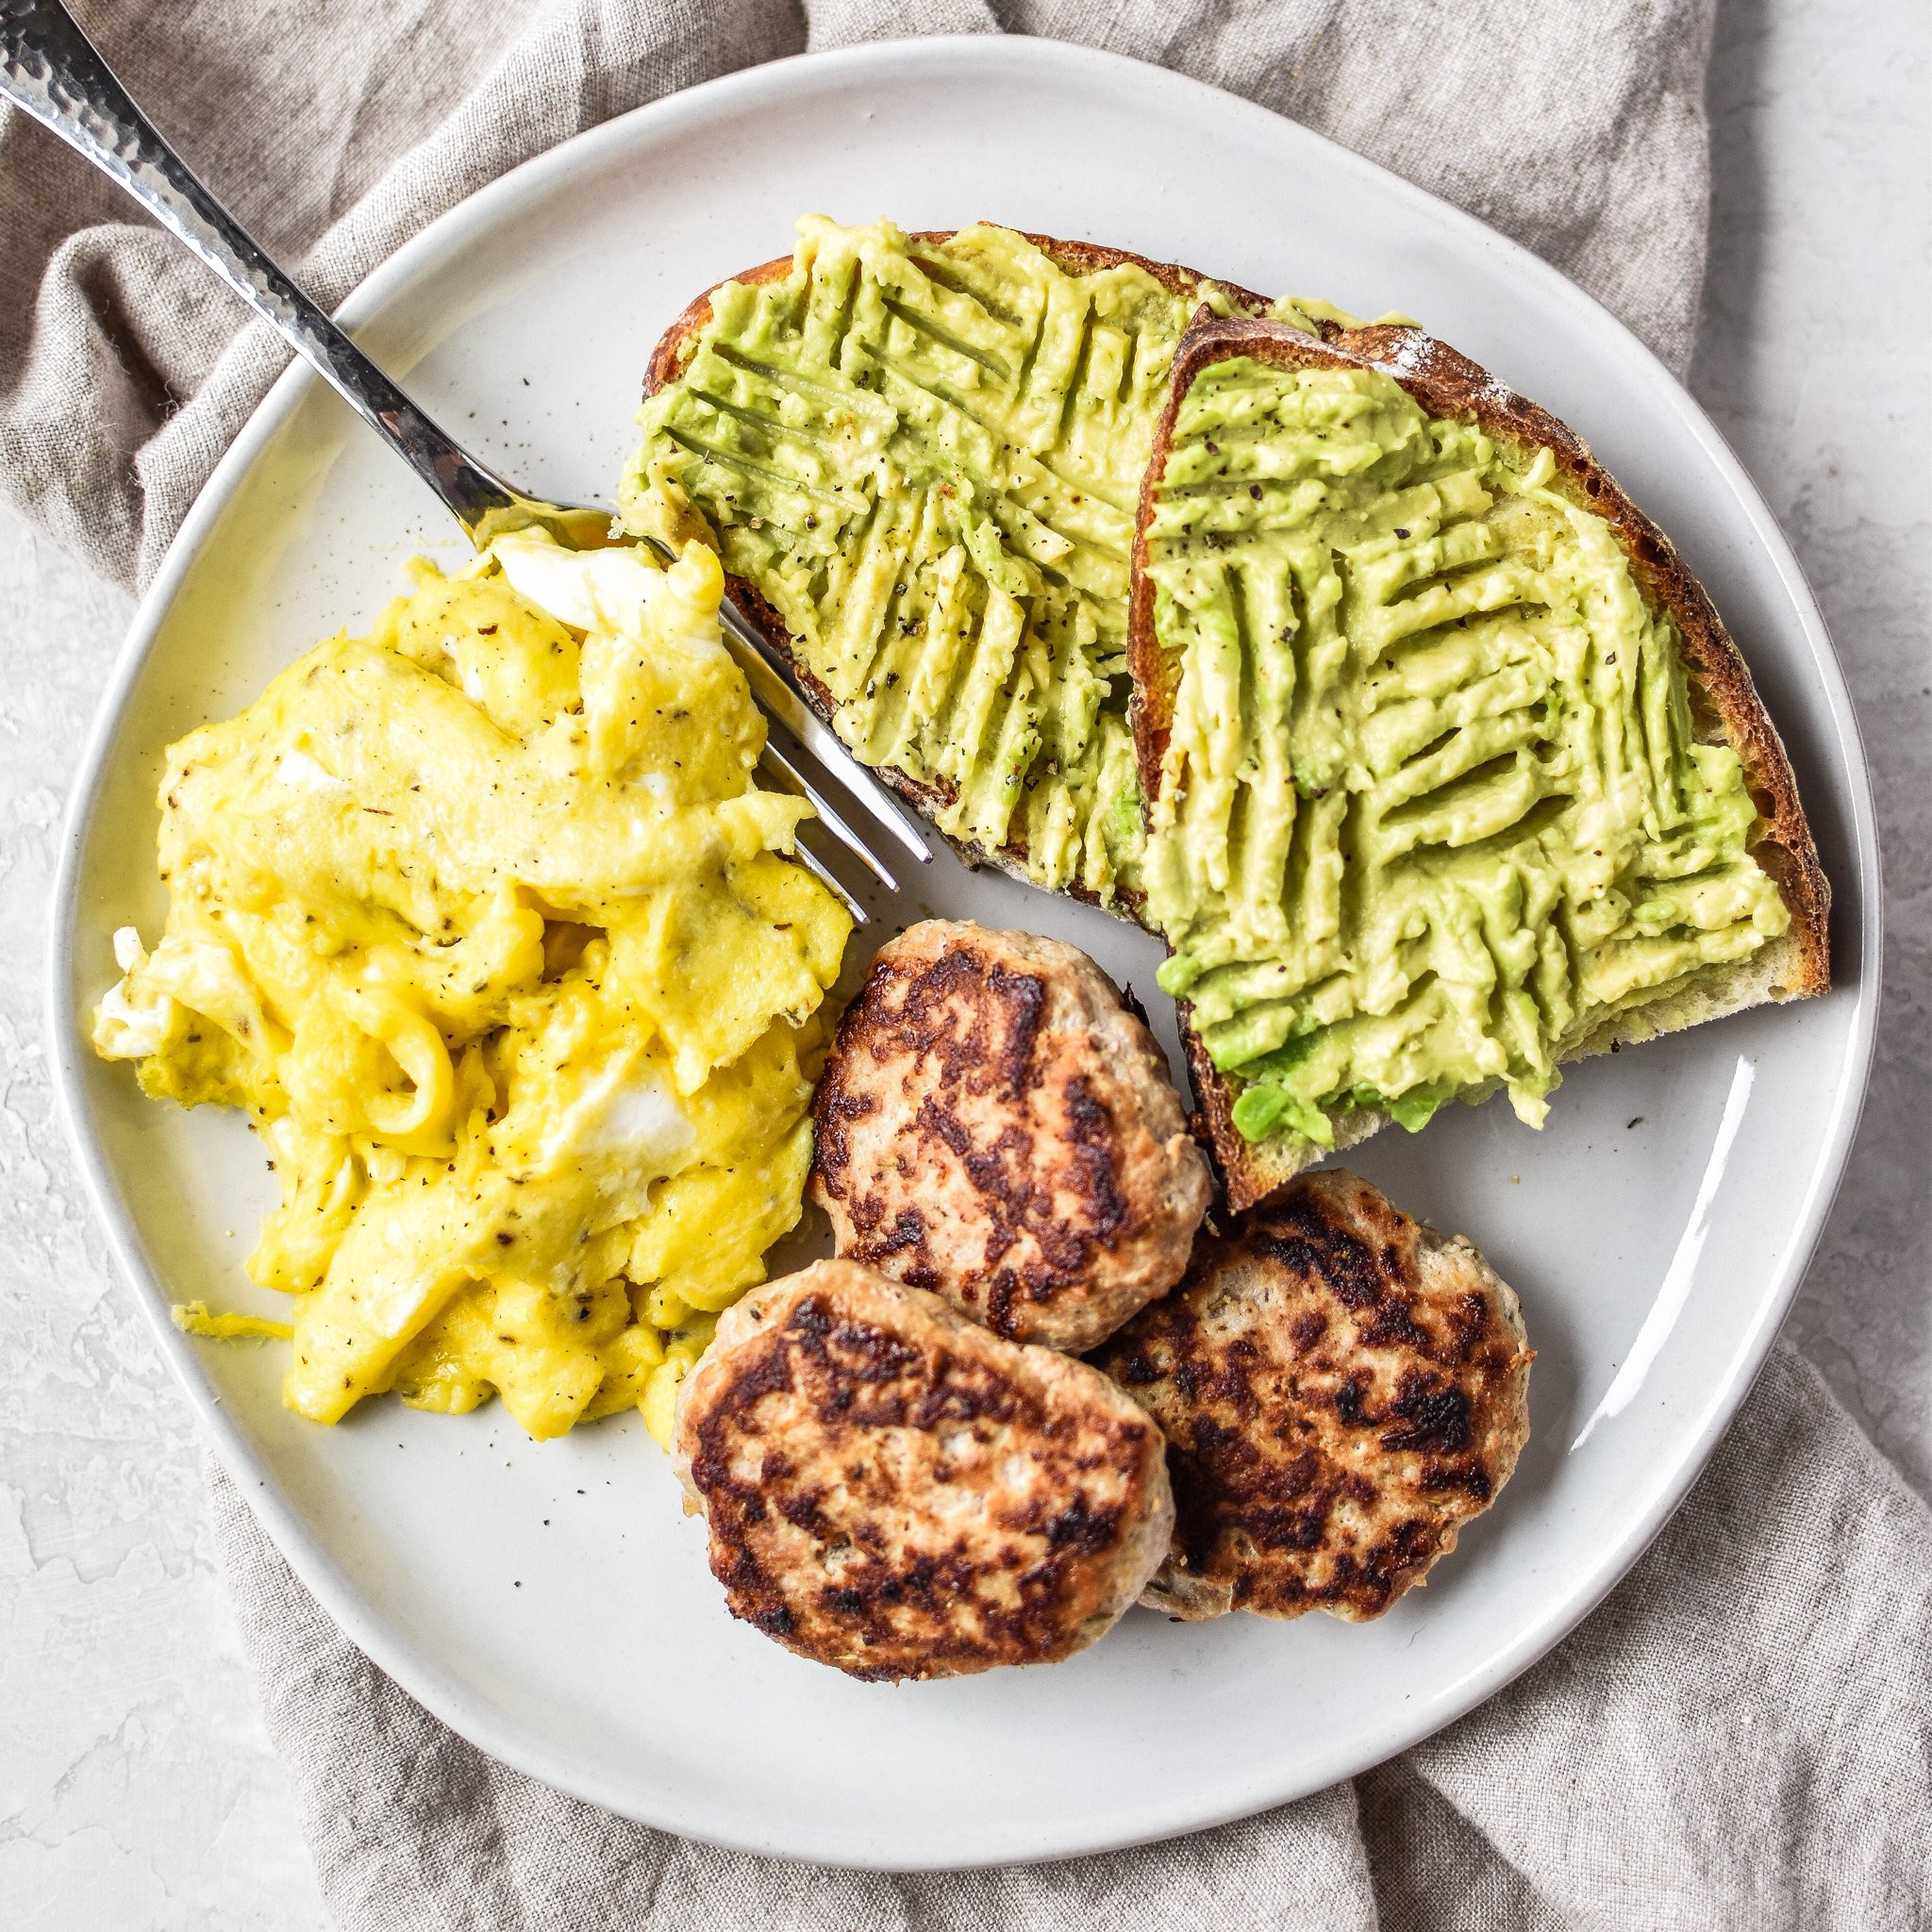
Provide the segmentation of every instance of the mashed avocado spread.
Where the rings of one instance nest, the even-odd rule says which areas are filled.
[[[896,767],[940,796],[939,824],[950,836],[1016,860],[1038,884],[1134,899],[1144,824],[1127,718],[1126,606],[1135,508],[1176,340],[1202,301],[1227,308],[1210,284],[1177,294],[1132,263],[1071,275],[1019,233],[979,225],[939,243],[911,239],[889,223],[853,229],[808,217],[789,275],[760,286],[725,283],[682,375],[646,403],[643,440],[621,498],[629,527],[673,541],[708,532],[730,572],[753,584],[791,629],[793,654],[838,701],[837,730],[866,764]]]
[[[1507,1088],[1519,1116],[1539,1124],[1562,1059],[1621,1012],[1672,994],[1692,976],[1748,957],[1790,924],[1778,891],[1747,852],[1757,815],[1735,751],[1697,741],[1674,624],[1646,608],[1608,524],[1559,493],[1549,451],[1518,458],[1467,422],[1431,419],[1390,375],[1368,370],[1271,367],[1239,357],[1206,369],[1184,399],[1147,538],[1157,639],[1177,681],[1174,724],[1143,861],[1147,914],[1173,947],[1160,984],[1192,1005],[1192,1022],[1216,1067],[1237,1077],[1236,1125],[1250,1140],[1289,1131],[1330,1146],[1339,1114],[1378,1108],[1416,1130],[1442,1102]]]

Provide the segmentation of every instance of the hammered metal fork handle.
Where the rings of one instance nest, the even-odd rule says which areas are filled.
[[[0,94],[28,112],[104,171],[215,272],[293,346],[358,414],[403,457],[473,534],[489,514],[527,501],[470,457],[397,387],[259,247],[158,133],[59,0],[0,0]]]
[[[59,0],[0,0],[0,96],[21,107],[107,173],[264,317],[431,488],[480,546],[498,531],[536,524],[575,548],[613,541],[610,512],[591,506],[553,504],[528,496],[485,469],[409,399],[260,248],[155,130]],[[727,602],[723,612],[730,646],[758,700],[912,858],[926,864],[933,856],[902,808],[778,675],[757,631]],[[782,760],[781,787],[803,789],[828,830],[891,891],[897,882],[821,792]],[[801,858],[822,874],[862,923],[866,915],[843,887],[801,845]]]

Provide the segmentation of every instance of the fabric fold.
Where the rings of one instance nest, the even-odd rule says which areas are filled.
[[[980,1932],[980,1928],[1910,1928],[1930,1913],[1932,1520],[1795,1355],[1781,1349],[1685,1508],[1593,1618],[1507,1690],[1415,1750],[1348,1785],[1188,1840],[1052,1866],[904,1877],[794,1867],[685,1842],[559,1795],[458,1740],[358,1653],[296,1581],[227,1475],[209,1473],[215,1533],[273,1738],[288,1764],[328,1906],[345,1932],[706,1927],[706,1932]],[[1087,42],[1173,67],[1294,118],[1471,210],[1575,278],[1680,372],[1689,359],[1703,270],[1708,178],[1702,86],[1715,0],[1605,8],[1590,0],[1474,0],[1455,9],[1399,0],[538,0],[510,13],[445,0],[197,0],[158,12],[141,0],[82,0],[83,23],[186,158],[328,306],[442,210],[566,137],[675,90],[773,58],[909,32],[1022,32]],[[0,114],[0,489],[68,549],[124,584],[148,577],[210,471],[287,359],[277,341],[188,257],[22,114]],[[1315,293],[1399,308],[1395,282]]]
[[[576,132],[665,94],[773,58],[886,37],[1006,30],[1089,43],[1172,67],[1291,117],[1470,209],[1572,275],[1681,373],[1689,360],[1702,273],[1707,204],[1707,145],[1701,93],[1714,0],[1606,9],[1584,0],[1484,0],[1447,15],[1400,0],[670,0],[649,7],[587,0],[540,0],[509,16],[444,0],[353,1],[325,9],[211,0],[169,11],[166,33],[140,0],[96,0],[79,11],[108,58],[185,158],[326,308],[414,233],[490,180]],[[0,483],[9,499],[72,553],[125,586],[147,580],[209,471],[287,361],[286,352],[201,265],[144,226],[109,186],[17,110],[0,108],[0,226],[11,242],[0,267]],[[1400,306],[1401,290],[1365,287],[1349,297],[1373,308]],[[892,209],[825,210],[856,221]]]
[[[578,1932],[591,1924],[641,1932],[1058,1932],[1282,1928],[1280,1932],[1553,1932],[1601,1927],[1662,1932],[1813,1932],[1822,1926],[1907,1932],[1932,1905],[1932,1512],[1865,1441],[1803,1358],[1782,1346],[1689,1502],[1602,1607],[1542,1662],[1459,1723],[1360,1779],[1247,1820],[1167,1843],[1043,1866],[902,1876],[800,1866],[685,1841],[579,1803],[492,1760],[445,1728],[338,1632],[261,1532],[233,1480],[210,1465],[214,1532],[272,1736],[289,1768],[324,1891],[345,1932]]]

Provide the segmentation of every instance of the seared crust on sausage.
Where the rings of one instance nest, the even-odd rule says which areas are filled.
[[[1829,989],[1828,888],[1784,745],[1714,605],[1664,533],[1641,512],[1572,429],[1453,348],[1412,326],[1375,325],[1313,338],[1283,324],[1251,317],[1199,315],[1175,352],[1170,388],[1143,481],[1134,546],[1128,650],[1137,758],[1146,797],[1158,795],[1176,694],[1175,671],[1155,637],[1155,586],[1145,568],[1146,533],[1171,451],[1181,403],[1204,370],[1237,356],[1287,367],[1374,368],[1392,377],[1433,417],[1473,419],[1502,448],[1527,456],[1548,447],[1556,465],[1555,487],[1609,524],[1645,604],[1674,622],[1700,738],[1735,748],[1761,819],[1749,853],[1776,886],[1792,918],[1788,931],[1736,965],[1698,976],[1672,995],[1611,1015],[1566,1058],[1575,1060],[1760,1005],[1823,993]],[[1291,1135],[1248,1142],[1232,1124],[1240,1082],[1213,1067],[1182,1006],[1183,1035],[1194,1082],[1232,1208],[1238,1211],[1268,1197],[1324,1151]],[[1336,1149],[1354,1145],[1388,1123],[1379,1112],[1356,1111],[1337,1120]]]
[[[844,1014],[816,1096],[813,1195],[831,1216],[840,1254],[937,1294],[1005,1336],[1075,1352],[1090,1348],[1180,1278],[1213,1187],[1156,1041],[1104,973],[1074,947],[1048,939],[936,920],[916,925],[880,950],[867,981]]]
[[[1285,1619],[1320,1609],[1351,1622],[1376,1618],[1455,1546],[1460,1525],[1489,1507],[1508,1478],[1528,1433],[1526,1392],[1530,1360],[1517,1298],[1464,1237],[1446,1238],[1400,1212],[1373,1186],[1342,1169],[1300,1176],[1275,1204],[1247,1215],[1229,1238],[1203,1240],[1182,1288],[1146,1310],[1091,1358],[1141,1400],[1167,1432],[1177,1514],[1174,1551],[1142,1601],[1190,1621],[1241,1609]]]
[[[847,1261],[828,1260],[755,1291],[723,1316],[715,1340],[681,1390],[674,1435],[677,1472],[708,1522],[710,1563],[734,1613],[796,1653],[868,1681],[938,1677],[1064,1658],[1099,1639],[1134,1601],[1164,1556],[1174,1510],[1160,1434],[1145,1411],[1098,1371],[1064,1356],[1003,1341],[932,1297]]]

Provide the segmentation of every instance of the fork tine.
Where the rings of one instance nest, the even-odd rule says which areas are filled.
[[[835,838],[859,859],[889,892],[900,891],[899,882],[822,795],[783,755],[768,742],[761,762],[774,768],[782,782],[782,787],[808,799],[813,806],[820,821]]]
[[[795,738],[921,864],[930,864],[934,855],[902,806],[868,771],[769,662],[763,640],[727,597],[722,603],[720,612],[724,640],[760,706],[781,721]],[[646,534],[641,541],[659,561],[668,565],[675,560],[675,551],[660,539]],[[848,837],[844,839],[882,878],[887,876],[870,851]],[[829,824],[835,817],[816,792],[807,791]]]
[[[755,632],[727,602],[722,608],[724,640],[758,703],[786,725],[787,729],[920,863],[931,863],[932,852],[898,803],[771,666]]]
[[[794,841],[794,856],[840,899],[858,927],[872,924],[869,913],[823,861],[812,852],[800,835]]]

